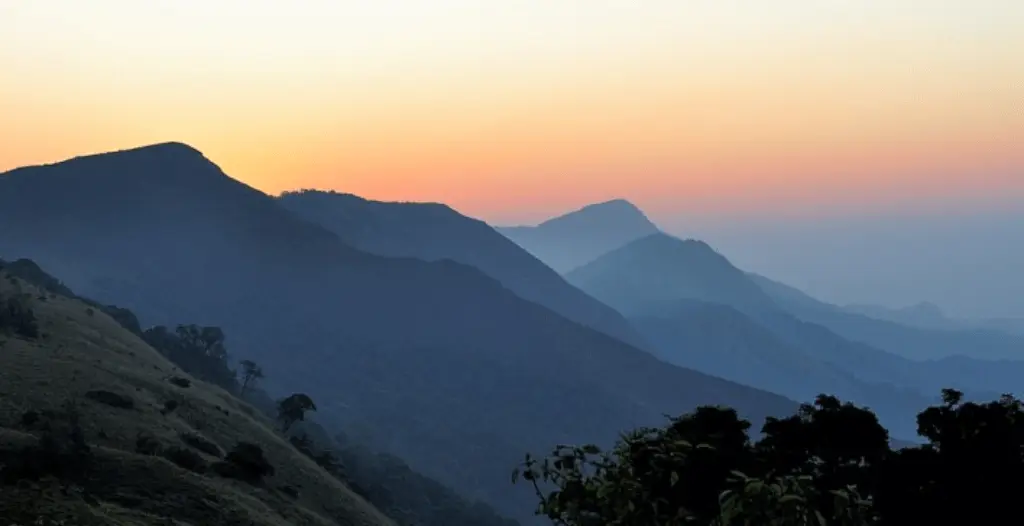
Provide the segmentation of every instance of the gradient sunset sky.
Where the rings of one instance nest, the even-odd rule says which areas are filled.
[[[953,206],[980,207],[1024,202],[1024,3],[1020,0],[585,0],[424,1],[96,0],[0,0],[0,170],[169,140],[191,143],[231,175],[269,193],[303,187],[330,188],[379,199],[443,201],[470,215],[501,223],[529,222],[589,202],[617,197],[630,198],[657,218],[681,211],[711,217],[838,214]]]

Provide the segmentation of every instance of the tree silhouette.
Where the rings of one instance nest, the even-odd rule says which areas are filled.
[[[305,414],[309,411],[316,411],[317,409],[313,401],[308,395],[300,393],[295,393],[283,399],[278,402],[278,417],[282,424],[284,432],[287,432],[296,422],[304,420]]]
[[[244,398],[247,388],[260,379],[264,378],[264,374],[261,367],[251,360],[244,360],[239,363],[242,368],[242,384],[240,390],[240,397]]]
[[[918,414],[918,432],[926,444],[897,450],[889,449],[888,434],[871,411],[823,394],[788,418],[768,418],[762,429],[762,438],[754,444],[747,437],[748,424],[726,408],[701,407],[692,413],[673,419],[662,428],[644,428],[623,436],[607,454],[595,446],[559,446],[549,458],[540,460],[529,457],[514,476],[531,482],[539,500],[538,513],[564,526],[633,525],[668,526],[687,525],[858,526],[955,523],[964,524],[1004,523],[1017,514],[1016,496],[1024,489],[1024,405],[1010,394],[988,403],[964,402],[962,392],[943,390],[943,402]]]
[[[221,328],[209,326],[201,327],[194,325],[179,325],[176,330],[177,336],[188,346],[199,350],[205,355],[216,360],[226,360],[227,354],[225,343],[225,334]]]

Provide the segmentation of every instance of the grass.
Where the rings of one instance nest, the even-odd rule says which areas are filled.
[[[228,526],[333,525],[372,526],[392,524],[382,514],[298,451],[275,431],[272,423],[225,391],[190,377],[109,317],[77,300],[46,294],[21,280],[11,280],[0,270],[0,297],[24,294],[39,321],[40,336],[34,340],[0,333],[0,459],[35,445],[49,420],[60,419],[70,402],[77,409],[81,428],[94,456],[80,482],[47,478],[0,486],[0,517],[12,524],[137,525],[223,525]],[[221,459],[211,453],[231,451],[239,441],[259,444],[275,472],[257,484],[219,477],[209,469],[201,474],[179,467],[162,456],[137,452],[137,442],[141,435],[153,438],[162,450],[186,446],[211,464]],[[190,437],[194,447],[182,443],[182,437]],[[167,412],[169,400],[176,408]]]

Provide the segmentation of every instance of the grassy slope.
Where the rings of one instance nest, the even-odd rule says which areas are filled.
[[[51,480],[0,487],[0,518],[29,523],[37,517],[68,520],[75,525],[145,524],[244,525],[390,525],[383,515],[284,441],[260,414],[220,389],[194,380],[188,389],[167,382],[171,376],[188,377],[155,351],[104,314],[76,300],[54,295],[42,296],[39,290],[0,271],[0,296],[29,293],[43,336],[32,342],[8,334],[0,335],[0,453],[35,443],[34,431],[20,422],[26,411],[61,413],[68,402],[77,406],[83,430],[96,458],[89,470],[85,492],[67,489],[60,481]],[[154,436],[165,446],[183,446],[180,433],[198,433],[228,451],[240,440],[258,443],[277,472],[257,488],[238,481],[189,472],[157,456],[134,454],[137,436],[143,432]],[[120,409],[86,399],[85,392],[101,389],[128,396],[134,401],[134,409]],[[178,400],[180,407],[164,417],[160,411],[167,400]],[[297,499],[282,491],[286,486],[298,489]]]

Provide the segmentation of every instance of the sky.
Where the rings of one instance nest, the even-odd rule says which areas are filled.
[[[474,0],[304,0],[300,2],[258,0],[0,0],[0,170],[165,141],[183,141],[201,150],[230,175],[271,194],[298,188],[334,189],[382,200],[440,201],[493,223],[529,223],[590,202],[622,197],[637,203],[655,218],[684,230],[701,224],[724,240],[735,227],[893,215],[949,215],[1024,207],[1024,3],[1019,0],[623,0]]]

